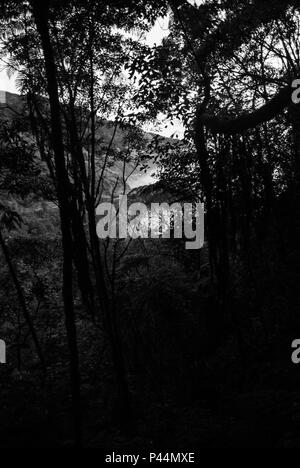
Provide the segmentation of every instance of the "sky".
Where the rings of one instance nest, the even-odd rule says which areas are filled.
[[[0,90],[7,91],[14,93],[18,92],[17,91],[15,85],[15,77],[10,78],[7,76],[7,72],[5,70],[1,70],[3,71],[0,71]]]

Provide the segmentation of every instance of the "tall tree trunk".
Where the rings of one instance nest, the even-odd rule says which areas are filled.
[[[291,103],[289,107],[289,118],[291,122],[292,126],[294,141],[295,154],[294,175],[294,179],[295,185],[299,191],[300,187],[300,104],[295,104]]]
[[[70,127],[72,154],[73,159],[78,163],[83,189],[84,190],[88,221],[92,260],[94,268],[97,292],[101,309],[104,315],[106,329],[112,350],[112,357],[117,381],[119,401],[119,412],[122,419],[127,419],[130,413],[130,395],[126,375],[126,369],[122,346],[122,342],[115,314],[115,310],[110,300],[104,273],[103,271],[99,240],[97,234],[97,230],[95,212],[95,193],[91,193],[90,190],[83,151],[79,139],[74,102],[70,102],[70,111],[71,116]],[[93,166],[92,171],[95,175],[95,153],[92,162]]]
[[[294,254],[300,249],[298,249],[300,233],[300,104],[295,104],[291,103],[289,107],[289,118],[292,128],[294,143],[294,152],[295,160],[294,158],[293,176],[291,198],[292,196],[292,211],[288,220],[289,242],[289,246],[293,251],[293,268],[299,268],[299,256]]]
[[[76,445],[80,447],[82,436],[82,422],[80,388],[80,379],[79,358],[77,340],[77,334],[74,309],[73,297],[72,260],[73,255],[72,248],[71,197],[69,180],[65,160],[60,108],[57,77],[57,71],[54,54],[49,31],[48,16],[49,3],[36,0],[31,0],[35,22],[40,36],[44,57],[47,82],[50,106],[51,118],[52,143],[54,152],[57,186],[57,190],[59,203],[62,238],[63,254],[63,295],[65,319],[70,357],[71,385],[72,397],[72,411],[74,422],[74,436]]]

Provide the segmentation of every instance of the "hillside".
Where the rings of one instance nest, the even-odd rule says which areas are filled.
[[[156,180],[152,176],[156,170],[156,166],[153,161],[154,154],[152,148],[146,158],[147,164],[147,169],[143,168],[145,161],[144,157],[142,163],[136,164],[136,162],[139,158],[139,152],[147,153],[148,149],[155,138],[159,138],[160,143],[173,141],[171,139],[159,136],[152,133],[137,130],[137,137],[139,144],[133,143],[134,148],[126,158],[125,171],[123,153],[128,152],[128,129],[124,128],[119,125],[115,128],[115,123],[111,121],[98,118],[97,123],[96,136],[97,144],[96,151],[98,159],[98,166],[99,172],[102,171],[103,165],[102,161],[105,159],[107,150],[109,152],[103,177],[103,194],[104,198],[110,198],[113,190],[116,196],[124,191],[123,177],[126,181],[125,188],[126,193],[137,187],[153,184]],[[18,117],[24,118],[24,115],[28,113],[27,97],[3,91],[0,91],[0,118],[9,122]],[[43,106],[47,106],[47,101],[43,98],[38,97],[37,100]],[[30,123],[28,120],[28,131],[31,132]]]

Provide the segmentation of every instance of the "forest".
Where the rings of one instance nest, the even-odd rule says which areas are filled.
[[[0,442],[0,448],[97,448],[110,458],[113,450],[124,463],[139,462],[138,454],[159,451],[184,454],[210,448],[300,448],[300,121],[300,0],[153,0],[149,2],[138,0],[0,0]],[[99,236],[101,219],[110,205],[115,216],[132,224],[132,210],[123,211],[120,200],[125,199],[148,227],[152,205],[203,206],[204,244],[187,248],[198,219],[197,209],[188,224],[178,231],[174,212],[167,234]],[[7,80],[13,80],[15,93],[6,89]]]

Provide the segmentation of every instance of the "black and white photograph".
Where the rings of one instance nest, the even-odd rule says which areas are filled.
[[[92,448],[100,450],[100,465],[152,466],[200,464],[204,449],[300,448],[300,0],[0,0],[0,448]]]

